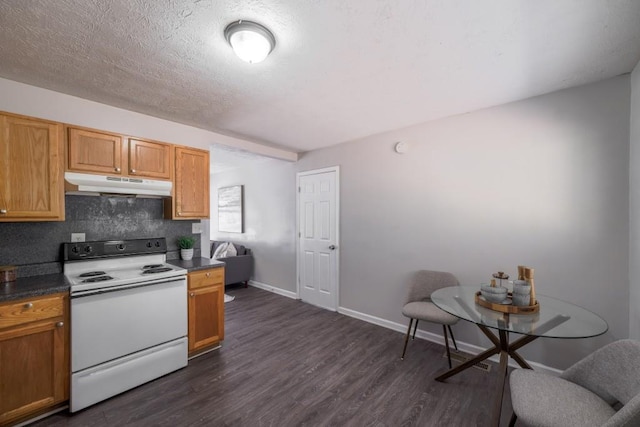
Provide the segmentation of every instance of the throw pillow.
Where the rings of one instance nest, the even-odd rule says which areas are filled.
[[[237,256],[237,250],[234,244],[230,242],[229,242],[226,250],[226,254],[225,257]]]
[[[217,259],[225,258],[235,256],[237,256],[237,251],[234,245],[230,242],[224,242],[215,250],[214,255],[213,257]]]
[[[221,244],[220,244],[216,249],[213,255],[213,258],[217,259],[222,258],[226,255],[223,254],[226,252],[228,245],[228,243],[226,242]]]

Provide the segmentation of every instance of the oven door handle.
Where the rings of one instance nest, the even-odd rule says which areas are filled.
[[[115,287],[101,288],[83,291],[79,291],[73,292],[70,295],[72,299],[95,295],[110,293],[119,291],[139,288],[158,285],[162,284],[169,283],[179,282],[183,280],[186,280],[186,276],[180,276],[157,281],[131,284],[117,286]]]

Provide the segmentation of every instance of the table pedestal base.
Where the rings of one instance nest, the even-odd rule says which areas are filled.
[[[441,382],[450,377],[457,374],[494,355],[500,354],[499,375],[499,388],[493,410],[491,426],[499,426],[501,414],[504,390],[507,376],[508,358],[510,357],[518,363],[522,368],[533,369],[516,351],[539,337],[530,335],[524,336],[510,344],[509,339],[508,332],[499,329],[499,337],[494,334],[490,329],[477,323],[478,328],[485,334],[495,346],[483,352],[471,359],[435,378],[435,380]]]

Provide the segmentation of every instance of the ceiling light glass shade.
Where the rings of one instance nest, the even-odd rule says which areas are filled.
[[[247,62],[252,63],[257,63],[263,61],[275,47],[275,39],[272,33],[265,27],[254,22],[249,21],[239,20],[228,25],[224,31],[225,37],[238,57]]]

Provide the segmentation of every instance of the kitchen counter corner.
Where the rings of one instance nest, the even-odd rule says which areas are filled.
[[[69,292],[70,284],[63,274],[49,274],[27,277],[19,277],[14,282],[0,283],[0,303],[10,301],[56,293]]]
[[[190,272],[212,268],[222,267],[226,266],[224,262],[215,259],[203,258],[194,258],[191,260],[184,260],[178,259],[172,260],[168,260],[167,263],[178,267],[183,268]]]

